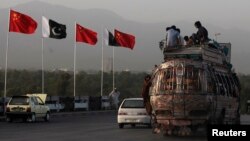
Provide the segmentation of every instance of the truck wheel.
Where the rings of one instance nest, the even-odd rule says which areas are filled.
[[[124,126],[124,124],[120,123],[119,122],[119,127],[121,130]]]
[[[23,123],[24,122],[27,122],[27,118],[22,118]]]
[[[51,113],[47,112],[44,118],[44,119],[47,123],[50,119],[50,114]]]
[[[217,121],[218,124],[224,124],[225,116],[225,112],[226,112],[224,108],[223,108]]]

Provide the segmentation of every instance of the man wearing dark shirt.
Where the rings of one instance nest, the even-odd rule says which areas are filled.
[[[142,91],[141,95],[142,95],[144,102],[145,107],[148,114],[151,115],[152,111],[152,108],[150,103],[150,99],[149,90],[152,84],[151,80],[151,76],[150,75],[146,75],[144,79]]]
[[[197,35],[198,42],[201,44],[205,44],[203,43],[208,42],[209,38],[208,40],[208,32],[205,27],[202,26],[200,22],[201,21],[196,21],[194,25],[195,25],[195,26],[198,30],[196,35]]]

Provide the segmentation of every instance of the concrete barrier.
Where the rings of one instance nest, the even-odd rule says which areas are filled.
[[[63,117],[78,116],[91,115],[95,115],[110,114],[115,114],[118,112],[114,110],[105,110],[103,111],[84,111],[68,112],[61,112],[51,113],[51,118]],[[4,122],[5,121],[5,117],[4,116],[0,116],[0,122]]]

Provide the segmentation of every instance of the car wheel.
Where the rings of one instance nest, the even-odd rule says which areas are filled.
[[[124,126],[124,124],[120,123],[119,126],[119,127],[121,130]]]
[[[30,122],[35,122],[36,121],[36,117],[35,113],[33,113],[30,118]]]
[[[152,128],[152,124],[150,123],[146,125],[149,127],[147,128]]]
[[[44,118],[44,119],[47,123],[50,119],[50,114],[51,113],[47,112],[45,117]]]
[[[9,123],[13,121],[13,119],[9,117],[6,117],[6,121],[9,122]]]
[[[135,128],[136,125],[135,124],[131,124],[131,127]]]
[[[27,118],[22,118],[23,123],[24,122],[27,122]]]

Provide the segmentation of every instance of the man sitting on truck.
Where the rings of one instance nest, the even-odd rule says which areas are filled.
[[[169,49],[169,47],[173,47],[178,46],[176,45],[180,42],[178,36],[179,38],[179,33],[180,32],[176,31],[176,26],[172,25],[174,26],[171,26],[171,28],[167,27],[166,30],[167,31],[166,36],[166,45]]]
[[[201,21],[196,21],[194,25],[195,25],[195,26],[198,30],[196,34],[197,35],[198,43],[200,44],[204,44],[204,43],[209,41],[208,34],[208,32],[206,28],[202,26],[203,25],[199,22]]]

